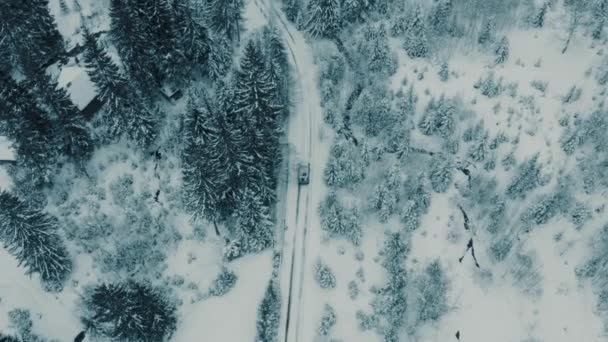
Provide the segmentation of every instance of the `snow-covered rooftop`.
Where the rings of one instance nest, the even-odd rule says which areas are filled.
[[[73,103],[82,111],[96,96],[97,94],[94,84],[91,80],[83,67],[76,65],[70,66],[63,67],[57,80],[59,87],[66,89]]]

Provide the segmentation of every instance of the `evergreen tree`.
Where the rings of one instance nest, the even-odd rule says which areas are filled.
[[[225,77],[228,73],[232,64],[232,47],[230,41],[226,37],[219,35],[214,35],[210,40],[210,46],[213,46],[209,53],[209,58],[207,66],[207,73],[212,80],[217,81]]]
[[[421,8],[417,6],[410,19],[405,36],[403,47],[411,58],[427,57],[429,51],[429,46],[426,34],[426,28]]]
[[[384,24],[376,27],[372,26],[364,26],[362,36],[358,41],[357,50],[361,55],[362,59],[361,62],[366,66],[369,71],[386,75],[391,75],[395,73],[397,68],[397,61],[390,48],[387,33]]]
[[[175,330],[177,321],[175,306],[157,289],[146,284],[133,281],[127,281],[119,283],[101,284],[87,290],[84,297],[84,312],[81,320],[89,332],[94,335],[106,339],[126,341],[166,341]]]
[[[290,22],[295,23],[297,19],[298,15],[298,14],[301,10],[300,0],[283,0],[283,4],[282,8],[284,13],[286,17]]]
[[[57,233],[58,227],[58,220],[34,208],[24,201],[5,191],[1,191],[0,197],[0,240],[5,248],[26,268],[28,274],[38,273],[46,288],[53,291],[60,291],[72,272],[72,264],[67,251],[61,239]]]
[[[501,64],[505,62],[508,59],[509,55],[509,42],[507,38],[503,36],[497,45],[495,49],[495,56],[496,54],[495,63],[497,64]]]
[[[533,27],[537,28],[541,28],[544,26],[545,18],[548,9],[549,3],[550,2],[546,1],[542,4],[541,8],[537,10],[537,11],[532,18],[531,22]]]
[[[516,176],[511,181],[507,188],[506,194],[511,198],[524,197],[528,194],[527,193],[541,185],[542,179],[539,162],[538,161],[538,155],[535,156],[525,161],[518,167]]]
[[[86,120],[79,109],[72,103],[65,89],[59,88],[57,82],[52,80],[50,77],[44,74],[38,74],[31,84],[31,89],[43,103],[48,111],[54,119],[53,124],[54,136],[60,147],[59,150],[69,157],[78,160],[86,160],[92,154],[93,148],[93,142],[89,132],[86,126]]]
[[[317,329],[317,333],[321,336],[329,336],[331,330],[336,323],[336,314],[334,308],[328,304],[325,304],[321,319]]]
[[[482,27],[477,39],[478,44],[485,46],[490,43],[492,39],[493,33],[495,29],[494,19],[492,18],[488,18],[490,19],[487,19],[483,22]]]
[[[608,15],[608,0],[594,0],[591,6],[592,10],[593,26],[592,37],[595,39],[601,39],[606,19]]]
[[[431,135],[438,134],[443,137],[446,138],[450,137],[454,131],[455,127],[454,117],[456,109],[455,106],[454,101],[450,99],[445,99],[443,96],[438,100],[431,99],[428,105],[424,115],[418,125],[419,128],[424,135]]]
[[[453,4],[452,0],[435,0],[429,19],[431,28],[435,31],[436,34],[441,35],[449,33],[450,29],[449,24],[453,9]]]
[[[321,228],[326,231],[332,237],[341,237],[347,239],[357,246],[360,242],[362,237],[362,233],[358,211],[355,209],[344,208],[336,196],[335,192],[330,192],[322,202],[321,202],[319,210],[321,221]]]
[[[399,199],[399,184],[400,170],[397,165],[393,165],[385,175],[381,183],[377,185],[372,196],[370,197],[371,207],[377,211],[381,222],[387,222],[389,216],[395,213],[397,204]]]
[[[99,44],[94,36],[85,28],[84,31],[84,53],[83,55],[88,74],[92,81],[95,85],[98,93],[101,100],[109,103],[111,108],[117,108],[119,99],[129,96],[130,92],[128,88],[128,84],[126,79],[121,73],[119,68],[105,50]]]
[[[452,172],[453,166],[449,160],[442,155],[436,156],[431,163],[431,170],[429,174],[431,185],[434,191],[440,193],[446,192],[448,188],[452,181]]]
[[[314,37],[327,38],[332,38],[336,37],[342,25],[341,20],[340,0],[312,0],[308,3],[307,12],[306,30]]]
[[[367,11],[370,3],[366,0],[341,0],[342,21],[345,23],[355,23],[363,20],[366,9]]]
[[[360,152],[357,147],[345,139],[342,138],[335,141],[330,151],[330,155],[329,160],[324,171],[324,179],[327,185],[331,187],[339,187],[337,188],[354,186],[363,180],[364,176],[364,163]]]
[[[322,289],[332,289],[336,287],[336,278],[330,267],[324,263],[319,260],[315,266],[315,272],[314,276],[317,283]]]
[[[262,198],[251,189],[242,190],[238,199],[237,207],[234,214],[235,216],[235,238],[239,243],[244,253],[257,253],[271,246],[273,242],[273,224],[270,213],[270,208],[265,205]]]
[[[281,296],[280,298],[279,288],[272,279],[267,287],[263,298],[258,309],[256,328],[257,326],[255,342],[274,342],[278,341],[278,331],[280,322]]]
[[[210,46],[211,42],[207,28],[200,24],[200,21],[193,17],[194,10],[188,1],[181,0],[173,2],[175,17],[176,48],[181,51],[185,63],[195,66],[201,67],[206,65],[208,61],[210,52]],[[183,68],[182,63],[176,63],[175,68]]]
[[[232,41],[239,41],[242,30],[243,22],[243,14],[244,4],[243,0],[208,0],[205,10],[206,21],[212,30],[225,36]]]

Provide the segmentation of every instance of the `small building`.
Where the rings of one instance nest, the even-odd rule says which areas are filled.
[[[178,100],[183,96],[183,92],[181,90],[175,83],[168,81],[164,81],[160,83],[160,91],[163,96],[169,101],[173,102]]]
[[[78,108],[85,117],[90,118],[100,109],[103,103],[99,97],[95,86],[83,66],[77,65],[68,65],[61,68],[57,79],[58,87],[65,89],[74,105]]]
[[[298,184],[301,185],[307,185],[309,184],[310,172],[310,164],[308,163],[302,163],[298,165],[297,173],[298,179]]]

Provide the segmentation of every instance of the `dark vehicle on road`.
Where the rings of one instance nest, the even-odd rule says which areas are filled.
[[[300,163],[297,170],[298,182],[299,185],[307,185],[309,184],[310,170],[310,164],[308,163]]]

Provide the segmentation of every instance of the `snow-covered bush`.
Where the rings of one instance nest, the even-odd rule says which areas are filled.
[[[446,192],[452,181],[453,168],[454,167],[448,158],[443,155],[439,154],[435,156],[431,162],[431,169],[429,173],[429,177],[432,189],[436,192],[441,193]]]
[[[545,94],[548,84],[548,82],[544,81],[537,80],[533,80],[530,84],[532,88],[533,88],[544,94]]]
[[[509,57],[510,45],[508,40],[506,36],[503,36],[499,42],[497,44],[494,52],[496,57],[495,58],[495,63],[497,64],[501,64],[505,62]]]
[[[25,341],[29,341],[33,338],[32,333],[33,323],[31,317],[30,311],[25,309],[14,309],[8,312],[8,316],[10,324],[20,337]]]
[[[255,342],[278,342],[278,336],[281,310],[281,299],[278,285],[272,280],[271,280],[268,285],[261,303],[258,308],[256,327],[256,335]]]
[[[493,242],[489,249],[489,254],[492,260],[496,262],[500,262],[504,260],[507,256],[511,250],[513,246],[513,238],[510,236],[505,236]]]
[[[212,296],[222,296],[229,292],[233,288],[236,283],[238,278],[236,274],[232,271],[224,267],[223,267],[220,273],[210,286],[209,293]]]
[[[388,220],[389,216],[395,213],[399,199],[400,181],[399,183],[400,171],[398,165],[393,165],[384,175],[382,180],[378,183],[369,199],[370,207],[378,213],[380,221],[385,222]]]
[[[405,37],[403,47],[409,56],[412,58],[426,57],[429,53],[429,44],[426,33],[427,29],[421,7],[417,6],[407,21],[407,26],[405,30]],[[395,32],[401,30],[393,27]]]
[[[335,276],[329,267],[329,266],[320,261],[319,260],[315,266],[314,277],[318,285],[323,289],[332,289],[336,287],[336,280]]]
[[[592,211],[588,206],[584,204],[579,202],[580,203],[576,203],[570,213],[569,220],[574,224],[577,229],[581,229],[585,224],[588,221],[592,218]]]
[[[507,188],[506,194],[511,198],[525,197],[527,193],[541,186],[542,180],[540,165],[538,161],[538,155],[535,155],[518,166],[516,175],[513,178]]]
[[[330,151],[330,156],[324,171],[324,179],[327,185],[331,187],[336,187],[340,188],[354,186],[364,179],[364,163],[362,159],[361,152],[358,147],[346,139],[338,138],[333,145]]]
[[[449,68],[447,62],[445,62],[441,64],[440,70],[438,73],[439,77],[442,82],[444,82],[448,81],[449,75]]]
[[[421,322],[432,321],[436,321],[446,313],[448,308],[447,303],[447,292],[449,288],[448,279],[437,260],[426,267],[423,274],[418,277],[415,281],[416,295],[414,295],[416,305],[417,319]]]
[[[484,79],[480,79],[472,86],[476,89],[479,89],[482,95],[486,96],[489,98],[493,98],[501,95],[505,89],[502,77],[495,80],[495,76],[494,72],[489,72]]]
[[[348,283],[348,288],[349,296],[352,300],[356,300],[359,294],[359,288],[356,282],[356,281],[353,280]]]
[[[442,137],[447,138],[451,136],[455,129],[456,111],[457,110],[455,102],[451,99],[447,99],[442,95],[438,100],[432,99],[429,103],[421,120],[417,126],[424,135],[433,135],[437,134]]]
[[[336,314],[334,309],[330,304],[325,304],[319,325],[317,329],[317,333],[321,336],[329,336],[331,330],[336,323],[337,319],[336,318]]]
[[[321,203],[319,210],[321,221],[321,225],[322,229],[328,232],[331,237],[341,237],[347,239],[356,245],[360,243],[362,233],[359,214],[356,208],[345,208],[339,201],[335,193],[331,191]]]
[[[378,325],[378,317],[373,314],[367,314],[364,312],[360,310],[359,309],[356,313],[356,317],[358,324],[360,330],[365,331],[375,329]]]
[[[568,91],[562,98],[562,103],[566,104],[573,103],[579,100],[582,94],[582,88],[579,88],[575,86],[572,86]]]

